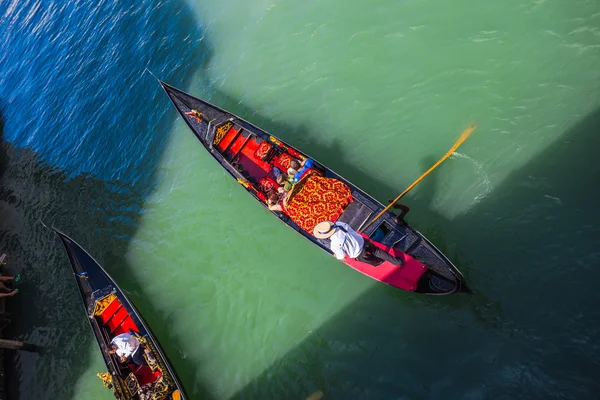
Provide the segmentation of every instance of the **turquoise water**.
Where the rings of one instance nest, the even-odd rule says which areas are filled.
[[[327,399],[439,398],[595,398],[598,349],[598,222],[595,187],[600,172],[595,163],[600,123],[600,5],[587,1],[511,1],[496,5],[463,0],[456,2],[311,2],[230,0],[197,2],[60,4],[51,2],[0,3],[4,6],[0,97],[4,104],[7,163],[2,179],[2,246],[11,258],[10,268],[30,277],[10,304],[22,317],[11,326],[13,336],[45,346],[44,353],[12,355],[14,398],[111,398],[94,375],[103,369],[85,321],[61,248],[39,219],[63,229],[91,251],[128,293],[160,340],[192,398],[304,398],[321,389]],[[215,164],[179,119],[146,67],[168,82],[224,107],[301,148],[383,201],[394,197],[446,152],[464,128],[477,122],[477,131],[448,161],[407,196],[408,220],[444,250],[466,275],[475,295],[437,299],[421,297],[376,284],[303,241],[255,203]]]

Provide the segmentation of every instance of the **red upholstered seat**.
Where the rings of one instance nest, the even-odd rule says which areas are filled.
[[[268,142],[261,142],[256,150],[254,154],[256,158],[261,159],[259,160],[264,160],[265,158],[268,154],[272,147]]]
[[[121,309],[122,307],[121,303],[117,300],[118,301],[112,301],[110,304],[102,313],[98,318],[102,321],[103,324],[105,324],[113,317],[115,313]]]
[[[287,148],[287,152],[292,156],[300,160],[300,159],[303,160],[306,158],[303,156],[298,152],[295,149],[291,148]]]
[[[274,157],[272,161],[272,164],[278,168],[283,172],[286,172],[290,166],[290,162],[295,159],[287,153],[283,153]]]
[[[239,129],[235,129],[233,125],[219,141],[217,147],[218,147],[220,151],[224,151],[230,144],[233,140],[237,138],[237,134],[239,131]]]
[[[142,386],[146,384],[155,382],[162,374],[158,371],[154,372],[151,369],[148,365],[144,365],[140,366],[133,363],[128,364],[129,369],[133,372],[140,386]]]
[[[278,186],[278,184],[274,180],[267,176],[265,176],[260,180],[258,185],[258,189],[264,193],[266,193],[270,191],[271,190],[277,190]]]

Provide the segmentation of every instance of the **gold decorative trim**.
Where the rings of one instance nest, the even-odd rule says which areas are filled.
[[[157,380],[140,388],[137,378],[131,371],[125,379],[118,376],[114,377],[108,372],[97,374],[98,377],[102,379],[104,386],[112,390],[118,400],[130,400],[144,397],[143,398],[149,400],[171,400],[177,397],[180,393],[175,384],[174,379],[170,374],[157,349],[149,338],[137,335],[135,335],[144,350],[144,357],[152,371],[160,371],[161,375]]]
[[[97,375],[103,382],[104,387],[106,387],[110,389],[113,389],[113,381],[112,376],[109,372],[105,372],[103,373],[98,373]]]
[[[150,367],[153,371],[160,370],[162,376],[154,383],[152,400],[161,400],[168,399],[170,396],[176,389],[173,377],[169,373],[169,371],[166,367],[158,351],[154,346],[152,342],[145,337],[140,336],[136,336],[141,344],[144,348],[144,357]]]
[[[238,183],[239,183],[246,188],[249,188],[250,186],[250,182],[242,178],[237,178]]]
[[[213,145],[217,145],[220,143],[227,133],[233,126],[233,122],[229,121],[227,121],[222,125],[215,129],[215,136],[213,141]]]
[[[167,379],[166,381],[163,376],[153,383],[153,394],[150,400],[165,400],[169,399],[174,391],[174,387],[170,386]]]
[[[110,306],[112,302],[116,300],[117,298],[116,294],[112,293],[108,294],[108,295],[96,300],[93,315],[95,316],[99,316]]]
[[[106,372],[97,374],[97,375],[103,382],[104,387],[110,389],[114,394],[117,399],[122,400],[130,400],[134,397],[129,391],[125,389],[127,387],[123,379],[118,376],[114,377],[110,372]]]
[[[269,136],[269,140],[275,144],[281,147],[285,147],[282,142],[273,136]]]
[[[131,396],[132,397],[136,396],[140,387],[136,377],[131,371],[125,380],[125,385],[128,391]]]

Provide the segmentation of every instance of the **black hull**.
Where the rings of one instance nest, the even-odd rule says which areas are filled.
[[[205,148],[221,166],[231,174],[263,207],[268,207],[255,189],[247,187],[247,183],[250,178],[213,146],[217,128],[231,122],[240,128],[246,134],[296,152],[305,157],[310,156],[256,126],[220,108],[173,87],[163,82],[159,81],[171,101],[188,126]],[[431,285],[419,282],[418,293],[437,295],[471,292],[466,288],[464,277],[451,261],[424,236],[405,221],[396,222],[393,212],[387,212],[385,215],[363,232],[372,238],[383,231],[385,236],[378,242],[390,247],[395,247],[425,264],[435,275],[455,285],[431,289]],[[315,160],[318,166],[325,171],[325,176],[340,180],[350,187],[354,200],[340,216],[339,221],[346,222],[356,230],[362,227],[367,220],[383,210],[385,206],[337,173]],[[308,240],[330,254],[332,253],[326,242],[320,240],[303,230],[291,219],[280,213],[272,213]],[[193,110],[198,111],[202,118],[195,118],[188,114]],[[429,276],[421,278],[430,281]]]
[[[90,310],[94,309],[95,301],[106,294],[114,294],[126,312],[127,317],[134,323],[139,330],[139,335],[149,342],[148,347],[153,349],[154,356],[158,356],[160,366],[163,374],[171,380],[175,389],[179,390],[182,399],[186,399],[185,392],[167,358],[162,351],[159,344],[139,313],[120,288],[102,267],[76,242],[64,233],[54,229],[64,246],[70,262],[90,325],[106,365],[109,373],[114,377],[123,375],[124,366],[119,364],[113,357],[107,354],[110,342],[110,335],[107,335],[106,328],[97,319],[90,316]],[[115,397],[119,399],[128,397],[120,395],[117,390]]]
[[[453,281],[431,270],[428,270],[419,281],[415,293],[419,293],[431,295],[444,295],[456,293],[472,293],[471,291],[464,282]]]

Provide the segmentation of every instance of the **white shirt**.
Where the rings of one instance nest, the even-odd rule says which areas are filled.
[[[343,260],[347,254],[351,258],[356,258],[362,251],[364,244],[364,239],[347,224],[342,222],[335,223],[336,231],[330,238],[330,247],[331,249],[339,260]],[[344,232],[345,229],[348,233]]]
[[[113,344],[117,347],[116,352],[117,355],[127,357],[131,356],[138,348],[140,344],[138,340],[135,337],[135,336],[129,333],[125,333],[119,335],[114,338],[111,342]]]

